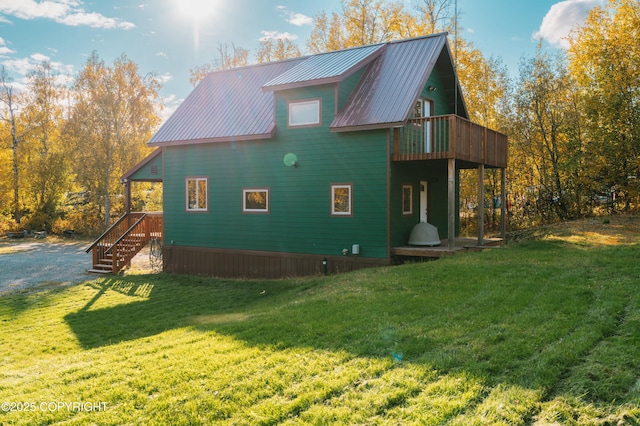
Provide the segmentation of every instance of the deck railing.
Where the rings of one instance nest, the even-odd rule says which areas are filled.
[[[448,159],[452,158],[490,166],[504,168],[507,164],[507,136],[455,115],[445,115],[411,119],[404,127],[395,129],[394,134],[394,142],[393,159],[397,161],[439,159]]]
[[[92,251],[94,269],[101,264],[105,269],[107,265],[111,266],[109,272],[116,273],[126,266],[137,253],[153,239],[162,239],[163,223],[163,213],[148,213],[132,212],[122,216],[96,240],[87,248],[86,252]]]

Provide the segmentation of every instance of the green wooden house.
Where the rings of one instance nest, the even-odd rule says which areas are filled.
[[[433,256],[456,250],[458,219],[458,171],[463,168],[478,168],[482,177],[485,167],[502,169],[504,194],[504,172],[507,162],[507,136],[470,122],[445,33],[215,72],[206,76],[148,143],[158,149],[123,177],[127,190],[134,181],[162,181],[164,202],[162,214],[131,214],[116,233],[93,246],[114,254],[112,270],[117,270],[129,260],[116,253],[127,241],[124,233],[145,235],[138,246],[155,237],[163,240],[163,269],[168,272],[238,277],[274,277],[330,273],[395,263],[399,256]],[[413,227],[423,220],[435,225],[443,242],[437,247],[409,247],[408,240]],[[94,255],[94,263],[104,262],[100,253]],[[482,230],[476,244],[484,244]],[[151,217],[155,225],[143,228]],[[480,195],[484,179],[478,179]]]

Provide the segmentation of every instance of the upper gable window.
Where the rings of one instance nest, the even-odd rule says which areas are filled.
[[[291,102],[289,103],[288,126],[310,126],[319,125],[321,121],[320,118],[320,99],[313,99],[315,100],[310,100]]]

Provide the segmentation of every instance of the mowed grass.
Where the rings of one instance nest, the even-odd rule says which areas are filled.
[[[0,424],[173,424],[428,424],[467,425],[506,424],[619,425],[640,423],[640,217],[620,216],[603,225],[602,220],[583,221],[547,230],[538,237],[501,248],[459,255],[441,260],[332,276],[266,281],[241,281],[165,274],[113,276],[62,289],[10,295],[0,298],[0,403]],[[106,403],[91,411],[54,404],[59,403]]]

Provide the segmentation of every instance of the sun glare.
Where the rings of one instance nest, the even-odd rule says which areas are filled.
[[[214,11],[216,7],[216,2],[211,0],[176,0],[177,7],[180,13],[190,18],[195,21],[200,21],[210,16]]]

